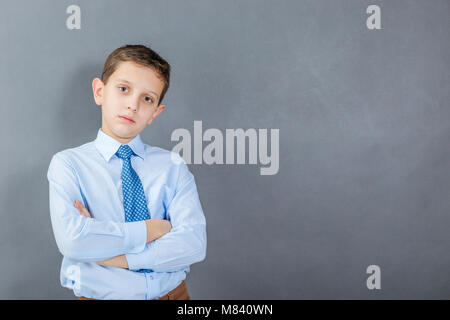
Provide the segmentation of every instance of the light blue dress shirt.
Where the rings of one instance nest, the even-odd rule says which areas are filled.
[[[75,295],[98,299],[154,299],[164,295],[176,287],[185,279],[191,264],[204,260],[206,253],[206,222],[199,198],[194,178],[183,159],[177,153],[143,143],[139,134],[127,144],[138,155],[131,158],[131,164],[141,180],[151,218],[168,219],[173,226],[170,232],[150,243],[146,243],[147,234],[145,221],[125,222],[121,175],[123,161],[114,154],[122,144],[99,129],[96,139],[81,146],[60,151],[53,156],[48,169],[50,214],[52,226],[58,248],[63,256],[60,274],[61,285],[73,290]],[[101,266],[94,262],[126,254],[129,269],[115,267]],[[91,214],[92,218],[83,217],[74,206],[75,200],[80,200]],[[134,270],[148,269],[153,272],[140,273]]]

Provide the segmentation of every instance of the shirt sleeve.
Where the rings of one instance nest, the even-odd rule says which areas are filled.
[[[130,270],[148,269],[158,272],[171,272],[181,270],[194,263],[199,262],[205,259],[207,243],[206,238],[206,223],[196,187],[195,180],[184,161],[180,164],[177,186],[167,210],[167,215],[172,225],[171,231],[163,236],[147,244],[143,252],[137,253],[130,253],[126,254],[126,259]]]
[[[127,222],[100,221],[96,219],[82,216],[74,206],[75,199],[83,202],[79,181],[76,174],[66,157],[58,153],[52,157],[47,174],[49,185],[49,200],[51,221],[55,239],[59,250],[65,257],[84,262],[99,261],[130,252],[140,252],[144,250],[147,239],[147,234],[145,221]]]

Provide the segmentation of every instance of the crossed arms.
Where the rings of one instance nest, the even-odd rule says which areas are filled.
[[[170,231],[172,227],[170,221],[162,219],[151,219],[147,220],[144,220],[146,224],[147,238],[146,242],[148,243],[157,239],[164,235]],[[95,262],[100,265],[124,268],[127,269],[129,268],[126,256],[124,254],[108,259],[100,261]],[[74,207],[79,210],[80,214],[87,218],[92,218],[89,212],[79,200],[75,200]]]
[[[50,211],[53,230],[58,248],[63,255],[71,259],[84,262],[94,262],[102,265],[126,268],[130,270],[148,269],[158,272],[171,272],[181,270],[192,264],[204,260],[206,252],[206,235],[205,220],[198,197],[194,179],[184,163],[179,166],[179,176],[173,196],[167,207],[167,215],[169,220],[155,219],[131,222],[102,221],[91,217],[91,213],[78,200],[83,198],[78,177],[70,160],[63,154],[58,153],[52,158],[47,175],[50,189]]]

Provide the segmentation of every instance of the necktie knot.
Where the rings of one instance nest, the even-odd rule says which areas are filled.
[[[116,153],[116,155],[120,158],[124,160],[129,159],[134,153],[131,148],[127,145],[121,145]]]

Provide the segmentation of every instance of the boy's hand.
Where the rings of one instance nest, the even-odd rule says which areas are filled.
[[[157,239],[161,237],[167,233],[172,229],[172,226],[169,220],[154,218],[156,219],[153,219],[145,220],[147,227],[147,242],[150,242]]]
[[[115,267],[123,268],[127,269],[129,268],[127,260],[125,255],[120,255],[115,257],[101,261],[97,261],[96,263],[100,265]]]
[[[78,209],[80,212],[80,214],[88,218],[92,218],[90,214],[86,208],[84,206],[79,200],[76,200],[74,204],[74,207]]]

